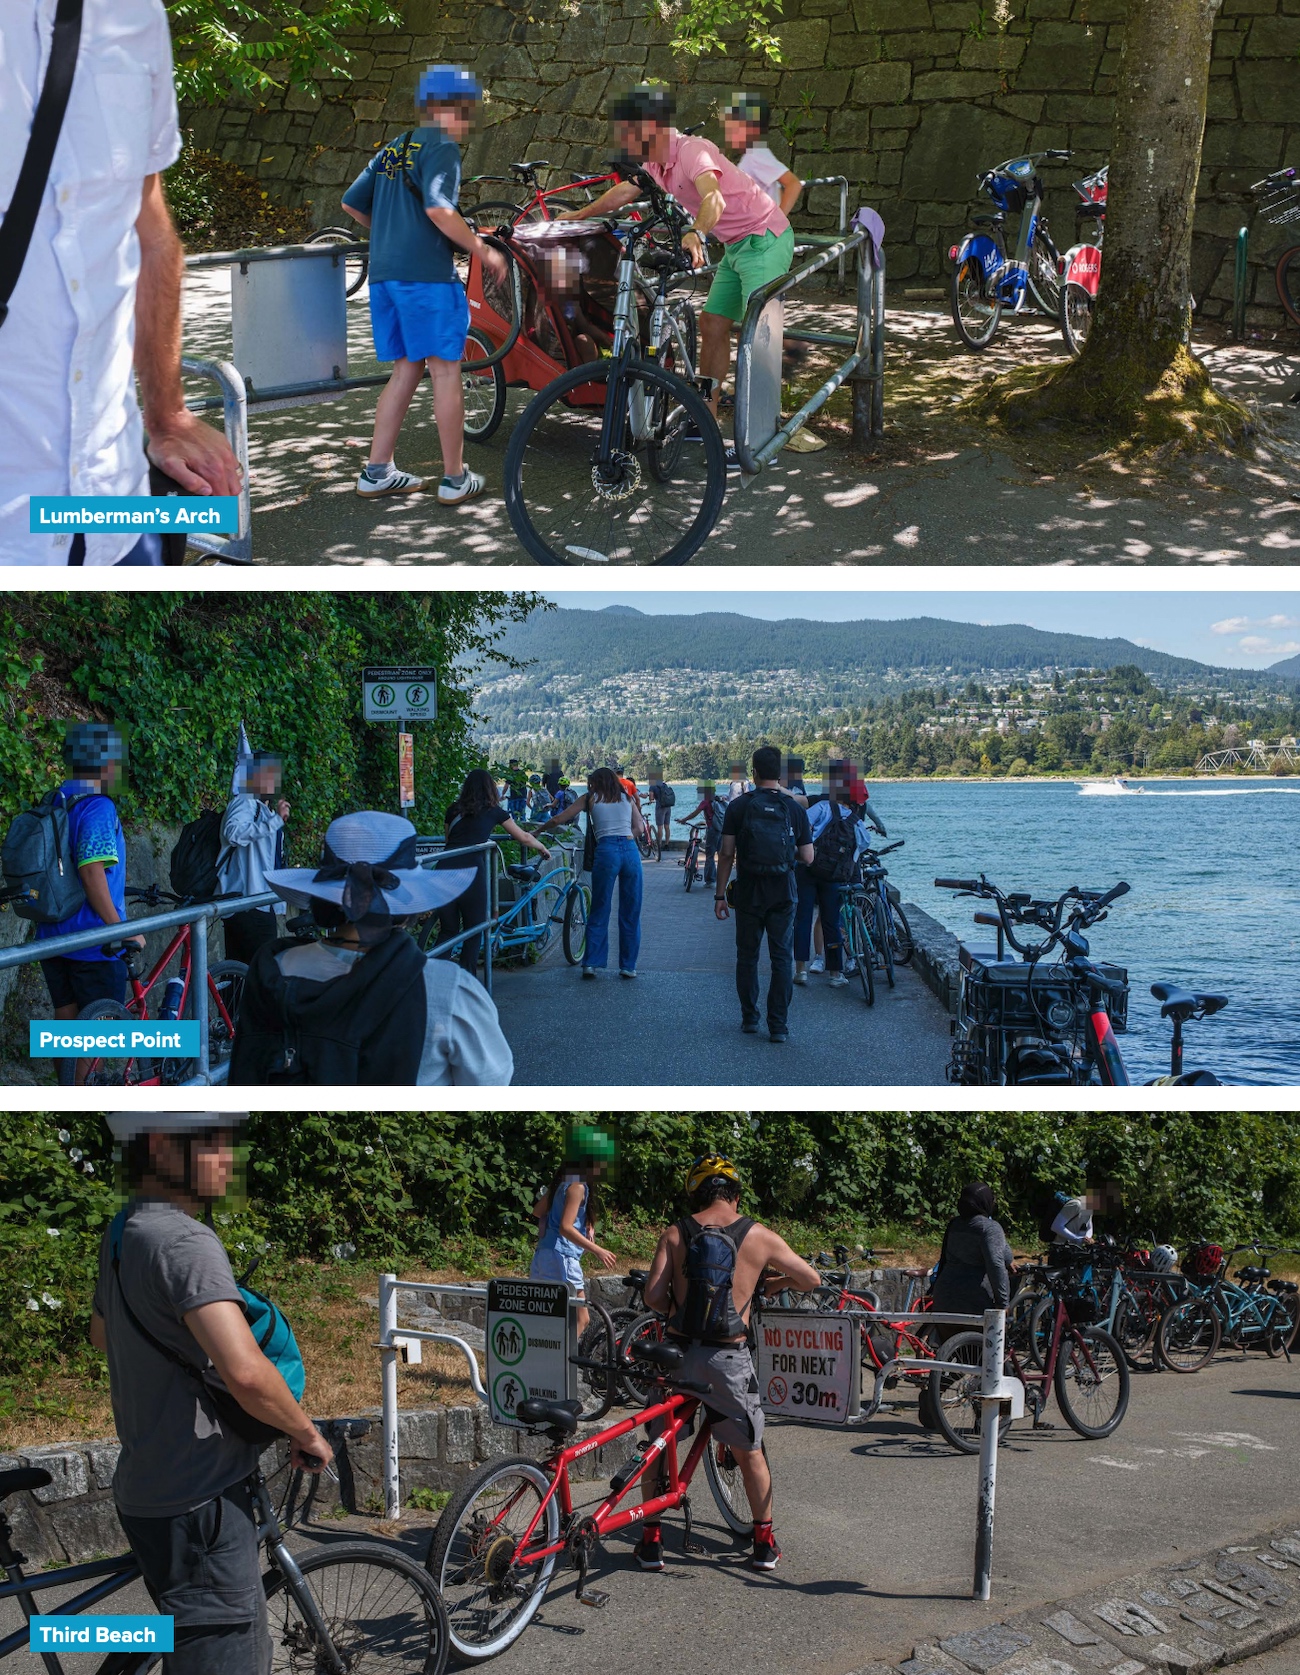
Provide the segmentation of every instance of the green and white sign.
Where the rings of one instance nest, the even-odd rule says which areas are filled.
[[[529,1397],[566,1401],[574,1394],[574,1370],[569,1363],[569,1294],[564,1284],[525,1280],[494,1280],[489,1282],[486,1330],[487,1383],[492,1420],[500,1424],[522,1428],[515,1415],[519,1403]]]
[[[436,718],[436,669],[431,666],[373,666],[363,668],[363,716],[366,721],[409,720],[431,720]]]

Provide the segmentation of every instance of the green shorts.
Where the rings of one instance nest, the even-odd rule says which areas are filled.
[[[781,235],[768,232],[748,236],[724,247],[724,253],[711,285],[703,311],[723,316],[736,323],[743,320],[750,296],[757,289],[790,271],[794,252],[794,237],[792,229],[788,227]]]

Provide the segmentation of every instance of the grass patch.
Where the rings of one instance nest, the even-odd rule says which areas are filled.
[[[451,1490],[437,1490],[425,1487],[414,1488],[407,1498],[407,1506],[416,1510],[431,1512],[441,1512],[447,1505],[451,1497]]]

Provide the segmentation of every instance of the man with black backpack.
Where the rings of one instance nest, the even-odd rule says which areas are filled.
[[[715,893],[715,915],[720,921],[729,918],[729,906],[736,908],[736,980],[744,1033],[758,1033],[760,1020],[758,964],[763,938],[767,937],[771,971],[767,1000],[767,1021],[771,1042],[782,1043],[788,1039],[788,1015],[793,983],[793,937],[796,897],[796,863],[809,864],[814,854],[808,814],[781,786],[782,754],[776,747],[764,746],[755,751],[752,760],[755,789],[729,799],[722,828]],[[737,875],[730,891],[727,884],[734,863]]]
[[[252,895],[268,890],[267,875],[284,865],[284,830],[291,806],[280,794],[283,764],[276,754],[258,750],[237,777],[239,787],[226,808],[220,830],[221,848],[216,870],[221,894]],[[271,907],[228,915],[224,920],[226,958],[249,963],[260,946],[276,939],[276,914]]]
[[[484,242],[457,210],[462,145],[482,105],[483,90],[470,72],[453,65],[429,66],[420,76],[415,96],[421,123],[377,151],[341,199],[344,210],[370,232],[369,298],[376,357],[394,363],[392,374],[379,399],[369,460],[359,476],[356,493],[365,498],[420,491],[424,480],[396,468],[393,455],[402,422],[427,369],[431,381],[434,414],[443,456],[443,475],[436,496],[442,505],[456,505],[482,493],[485,479],[463,465],[464,409],[461,364],[471,321],[466,293],[454,266],[454,249],[470,252],[503,284],[508,276],[506,258]]]
[[[826,795],[809,800],[807,812],[813,843],[813,859],[806,865],[800,864],[796,873],[797,905],[794,933],[794,984],[807,984],[814,921],[819,915],[823,933],[828,987],[843,987],[848,980],[843,971],[840,912],[844,887],[855,877],[859,853],[866,847],[865,827],[854,815],[849,799],[850,763],[834,760],[828,764]]]
[[[661,1236],[644,1286],[646,1306],[668,1317],[667,1334],[685,1350],[679,1375],[685,1386],[708,1386],[704,1404],[715,1417],[711,1442],[731,1453],[741,1472],[754,1521],[752,1566],[761,1571],[773,1571],[782,1556],[772,1530],[772,1482],[763,1448],[764,1417],[755,1367],[746,1341],[751,1307],[757,1291],[812,1290],[822,1282],[818,1271],[800,1257],[773,1230],[737,1213],[742,1181],[733,1162],[721,1154],[706,1154],[693,1161],[685,1182],[689,1213]],[[638,1563],[646,1570],[664,1569],[662,1534],[658,1521],[646,1521],[637,1551]],[[659,1492],[657,1473],[647,1472],[643,1488],[644,1500]]]
[[[7,882],[25,887],[29,896],[14,903],[16,914],[37,919],[37,941],[125,923],[126,847],[122,826],[110,793],[120,780],[124,755],[122,736],[109,723],[83,722],[67,726],[62,753],[71,775],[44,803],[12,823],[4,848],[4,869]],[[72,1019],[95,1000],[125,1002],[126,969],[122,960],[94,946],[40,961],[56,1019]],[[89,1061],[55,1060],[59,1085],[79,1085],[84,1079]],[[143,936],[124,938],[143,948]]]
[[[293,1465],[314,1472],[326,1466],[333,1453],[286,1383],[286,1373],[301,1387],[301,1362],[290,1331],[270,1302],[240,1289],[218,1235],[204,1220],[232,1185],[235,1169],[234,1134],[245,1113],[110,1113],[107,1124],[119,1146],[129,1200],[101,1241],[89,1341],[107,1356],[110,1394],[121,1449],[112,1483],[117,1513],[158,1611],[174,1618],[175,1650],[164,1662],[169,1675],[269,1675],[271,1652],[253,1503],[247,1481],[270,1437],[288,1437]],[[250,1300],[275,1312],[281,1330],[261,1349],[248,1323]]]
[[[648,793],[653,806],[657,838],[656,849],[657,860],[662,861],[664,849],[670,841],[673,812],[675,805],[675,789],[664,780],[661,769],[650,769],[648,777]]]

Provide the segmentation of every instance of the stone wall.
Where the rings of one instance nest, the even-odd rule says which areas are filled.
[[[409,123],[416,68],[428,61],[455,60],[472,66],[490,90],[486,125],[470,144],[465,173],[498,172],[514,158],[547,158],[566,169],[598,166],[610,153],[602,106],[609,91],[649,75],[678,87],[682,125],[706,118],[737,85],[765,91],[774,105],[774,144],[804,178],[843,174],[852,182],[851,203],[871,202],[887,223],[890,279],[934,284],[947,273],[946,251],[964,224],[978,170],[1021,152],[1071,146],[1077,161],[1050,174],[1049,210],[1058,245],[1073,243],[1070,181],[1106,159],[1125,0],[787,0],[780,28],[782,65],[745,57],[674,60],[667,26],[651,19],[640,0],[405,0],[405,29],[357,37],[352,81],[327,84],[319,98],[291,92],[272,107],[193,111],[188,119],[197,141],[258,174],[274,193],[311,204],[320,223],[339,221],[338,196],[376,146]],[[1195,253],[1194,290],[1206,315],[1220,316],[1231,307],[1233,237],[1251,209],[1244,187],[1290,160],[1300,135],[1300,0],[1224,0],[1216,30]],[[1282,240],[1261,222],[1255,233],[1252,278],[1259,322],[1278,317],[1267,256]],[[834,207],[834,193],[823,188],[799,224],[826,227]]]

